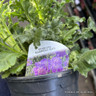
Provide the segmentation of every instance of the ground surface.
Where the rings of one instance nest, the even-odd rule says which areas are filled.
[[[79,96],[96,96],[95,92],[96,94],[96,92],[94,88],[93,81],[90,73],[88,77],[89,78],[84,78],[84,77],[80,75],[79,78]]]

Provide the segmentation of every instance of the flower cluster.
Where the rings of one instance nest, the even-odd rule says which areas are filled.
[[[68,54],[67,55],[65,51],[62,52],[57,52],[53,54],[52,54],[49,56],[55,55],[53,57],[49,59],[50,58],[44,58],[38,62],[35,62],[35,64],[33,68],[32,67],[32,72],[31,73],[35,75],[35,76],[49,74],[49,73],[53,73],[60,72],[65,70],[65,68],[68,68],[69,57]],[[28,59],[27,63],[27,67],[28,66],[32,65],[32,61]]]

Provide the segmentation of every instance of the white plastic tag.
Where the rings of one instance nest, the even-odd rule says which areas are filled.
[[[29,47],[28,57],[26,69],[26,76],[32,76],[45,75],[50,73],[54,73],[64,71],[68,69],[69,55],[68,57],[69,51],[69,49],[64,45],[58,42],[46,40],[44,41],[42,41],[41,40],[40,45],[36,50],[33,44],[32,43]]]

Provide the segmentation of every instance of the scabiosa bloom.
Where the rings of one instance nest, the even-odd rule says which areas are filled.
[[[38,67],[43,66],[41,62],[42,61],[38,62],[35,62],[35,66]]]
[[[62,61],[63,60],[59,58],[61,57],[54,57],[51,59],[52,71],[53,73],[60,72],[63,70]]]
[[[47,73],[47,68],[41,67],[36,67],[36,66],[33,68],[33,72],[35,76],[42,75],[48,74]]]
[[[36,62],[35,65],[37,67],[44,67],[42,68],[46,69],[46,70],[48,74],[51,70],[51,65],[50,61],[51,63],[50,59],[47,59],[45,58],[40,61],[41,62]]]
[[[33,65],[31,64],[33,63],[32,60],[28,59],[27,59],[27,66]]]
[[[60,64],[61,66],[62,62],[62,59],[61,61],[60,57],[53,57],[51,60],[52,65],[55,64],[56,65]]]
[[[39,67],[38,70],[38,75],[43,75],[47,74],[47,68],[45,67]]]
[[[52,71],[53,73],[60,72],[63,70],[63,66],[59,65],[53,65],[52,67]]]
[[[50,64],[50,59],[47,59],[45,58],[40,61],[35,63],[35,66],[48,66],[49,62]]]
[[[47,68],[47,70],[48,74],[51,70],[51,61],[52,60],[48,59],[45,58],[41,60],[41,62],[43,66],[43,67]]]
[[[56,56],[61,57],[65,56],[66,54],[67,56],[66,51],[59,51],[61,52],[56,52]]]
[[[45,58],[41,60],[41,64],[45,66],[45,67],[49,67],[48,66],[50,63],[50,59],[47,59]]]

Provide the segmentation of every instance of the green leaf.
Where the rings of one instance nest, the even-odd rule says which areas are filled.
[[[86,77],[87,77],[88,72],[95,68],[96,68],[96,49],[92,50],[86,52],[79,57],[77,61],[76,61],[71,64],[74,70],[74,71],[78,71],[83,75]]]
[[[92,17],[89,17],[87,22],[88,26],[88,29],[89,27],[91,31],[91,29],[96,32],[96,26],[95,22],[90,18]]]
[[[83,48],[81,51],[81,53],[85,53],[85,52],[89,51],[89,48]]]
[[[26,64],[26,62],[16,65],[10,69],[10,74],[17,74],[17,75],[22,71]]]
[[[64,40],[67,41],[71,38],[72,38],[72,36],[75,32],[76,34],[76,32],[79,28],[80,27],[76,26],[75,27],[71,29],[66,32],[63,33],[64,37]]]
[[[3,51],[1,52],[0,53],[0,72],[3,72],[7,70],[16,64],[17,58],[21,57],[19,56],[21,55],[17,53],[13,53],[9,51]]]
[[[77,16],[73,16],[69,18],[73,20],[77,23],[78,22],[84,22],[85,20],[84,16],[83,18],[81,18]]]
[[[8,77],[9,77],[10,73],[9,71],[5,71],[5,72],[1,74],[2,79],[4,79]]]
[[[10,69],[9,69],[6,71],[2,73],[1,72],[1,77],[4,79],[8,77],[10,76],[8,75],[15,75],[13,74],[19,75],[24,68],[26,64],[26,63],[17,64],[17,62],[15,66],[14,66]]]
[[[61,0],[67,3],[74,2],[74,0]]]
[[[82,33],[82,38],[85,39],[87,39],[92,38],[93,34],[91,31],[90,27],[86,28],[82,28],[82,32],[81,35]]]

